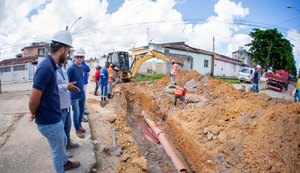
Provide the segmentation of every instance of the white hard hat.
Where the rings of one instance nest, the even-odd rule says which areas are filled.
[[[78,48],[80,49],[76,49],[74,55],[75,56],[85,56],[85,52],[83,48]]]
[[[259,64],[255,67],[258,68],[260,69],[261,67]]]
[[[51,40],[52,41],[58,42],[66,45],[72,47],[72,36],[69,31],[61,30],[63,31],[59,31],[54,34]]]

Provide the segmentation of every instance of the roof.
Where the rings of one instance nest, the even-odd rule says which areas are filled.
[[[158,44],[160,45],[164,48],[167,48],[179,50],[190,52],[201,54],[204,54],[208,55],[213,56],[214,54],[215,53],[204,50],[196,48],[194,48],[186,44],[184,43],[186,42],[174,42],[172,43],[168,43]]]
[[[245,64],[244,63],[243,61],[229,57],[223,55],[217,54],[216,55],[214,58],[216,60],[218,60],[230,63],[241,65]]]
[[[46,45],[49,43],[41,42],[35,42],[33,43],[29,46],[24,47],[23,50],[29,48],[42,47],[48,46]]]
[[[38,56],[32,56],[28,57],[22,57],[10,59],[7,59],[0,62],[0,66],[7,66],[12,65],[23,64],[36,61],[38,58]]]

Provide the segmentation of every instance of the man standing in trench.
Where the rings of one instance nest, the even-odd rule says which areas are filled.
[[[49,144],[52,152],[52,159],[53,163],[56,173],[64,173],[64,170],[74,169],[79,167],[80,163],[78,161],[74,162],[69,161],[67,157],[66,151],[67,139],[64,130],[64,126],[62,120],[60,109],[60,104],[56,72],[57,68],[56,64],[59,64],[64,62],[70,49],[72,46],[72,38],[71,34],[67,31],[60,31],[55,33],[52,39],[52,42],[50,46],[50,55],[47,55],[45,59],[39,64],[34,76],[33,83],[33,87],[29,102],[29,108],[31,113],[29,117],[29,121],[31,122],[35,119],[36,124],[38,129],[43,136],[47,138]],[[68,87],[69,90],[74,91],[78,91],[71,83]]]

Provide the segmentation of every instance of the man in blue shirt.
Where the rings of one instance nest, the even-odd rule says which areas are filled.
[[[254,75],[252,81],[253,79],[253,84],[251,90],[256,93],[260,92],[259,91],[259,73],[261,68],[260,65],[257,65],[255,69]]]
[[[29,108],[31,113],[28,120],[33,122],[34,118],[38,129],[43,136],[47,138],[49,144],[52,152],[52,159],[55,170],[58,173],[64,173],[64,170],[72,169],[76,168],[80,166],[80,162],[72,162],[68,160],[66,153],[66,149],[67,141],[66,136],[64,130],[64,126],[61,120],[60,103],[57,83],[57,79],[56,72],[57,68],[56,64],[63,63],[66,59],[67,55],[69,51],[72,46],[72,38],[71,34],[67,31],[60,31],[54,34],[50,48],[50,55],[47,55],[45,59],[39,64],[34,76],[33,83],[33,87],[31,95],[29,102]],[[77,91],[71,83],[68,89],[73,91]]]
[[[107,61],[105,64],[105,67],[101,70],[100,79],[101,96],[101,101],[107,101],[107,100],[106,96],[107,98],[108,84],[108,79],[109,75],[108,72],[109,64]]]
[[[76,131],[76,135],[80,138],[84,138],[85,129],[81,125],[83,117],[85,106],[85,102],[84,81],[84,68],[82,64],[83,60],[84,60],[84,56],[80,50],[80,49],[75,51],[75,55],[74,57],[75,63],[70,66],[67,71],[69,80],[71,82],[76,82],[74,85],[80,89],[80,92],[71,92],[71,102],[73,113],[73,118],[74,126]]]

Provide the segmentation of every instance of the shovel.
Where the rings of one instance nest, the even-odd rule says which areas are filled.
[[[119,145],[116,144],[116,138],[114,129],[112,129],[112,137],[113,145],[110,151],[110,154],[116,156],[120,156],[122,152],[122,151]]]

